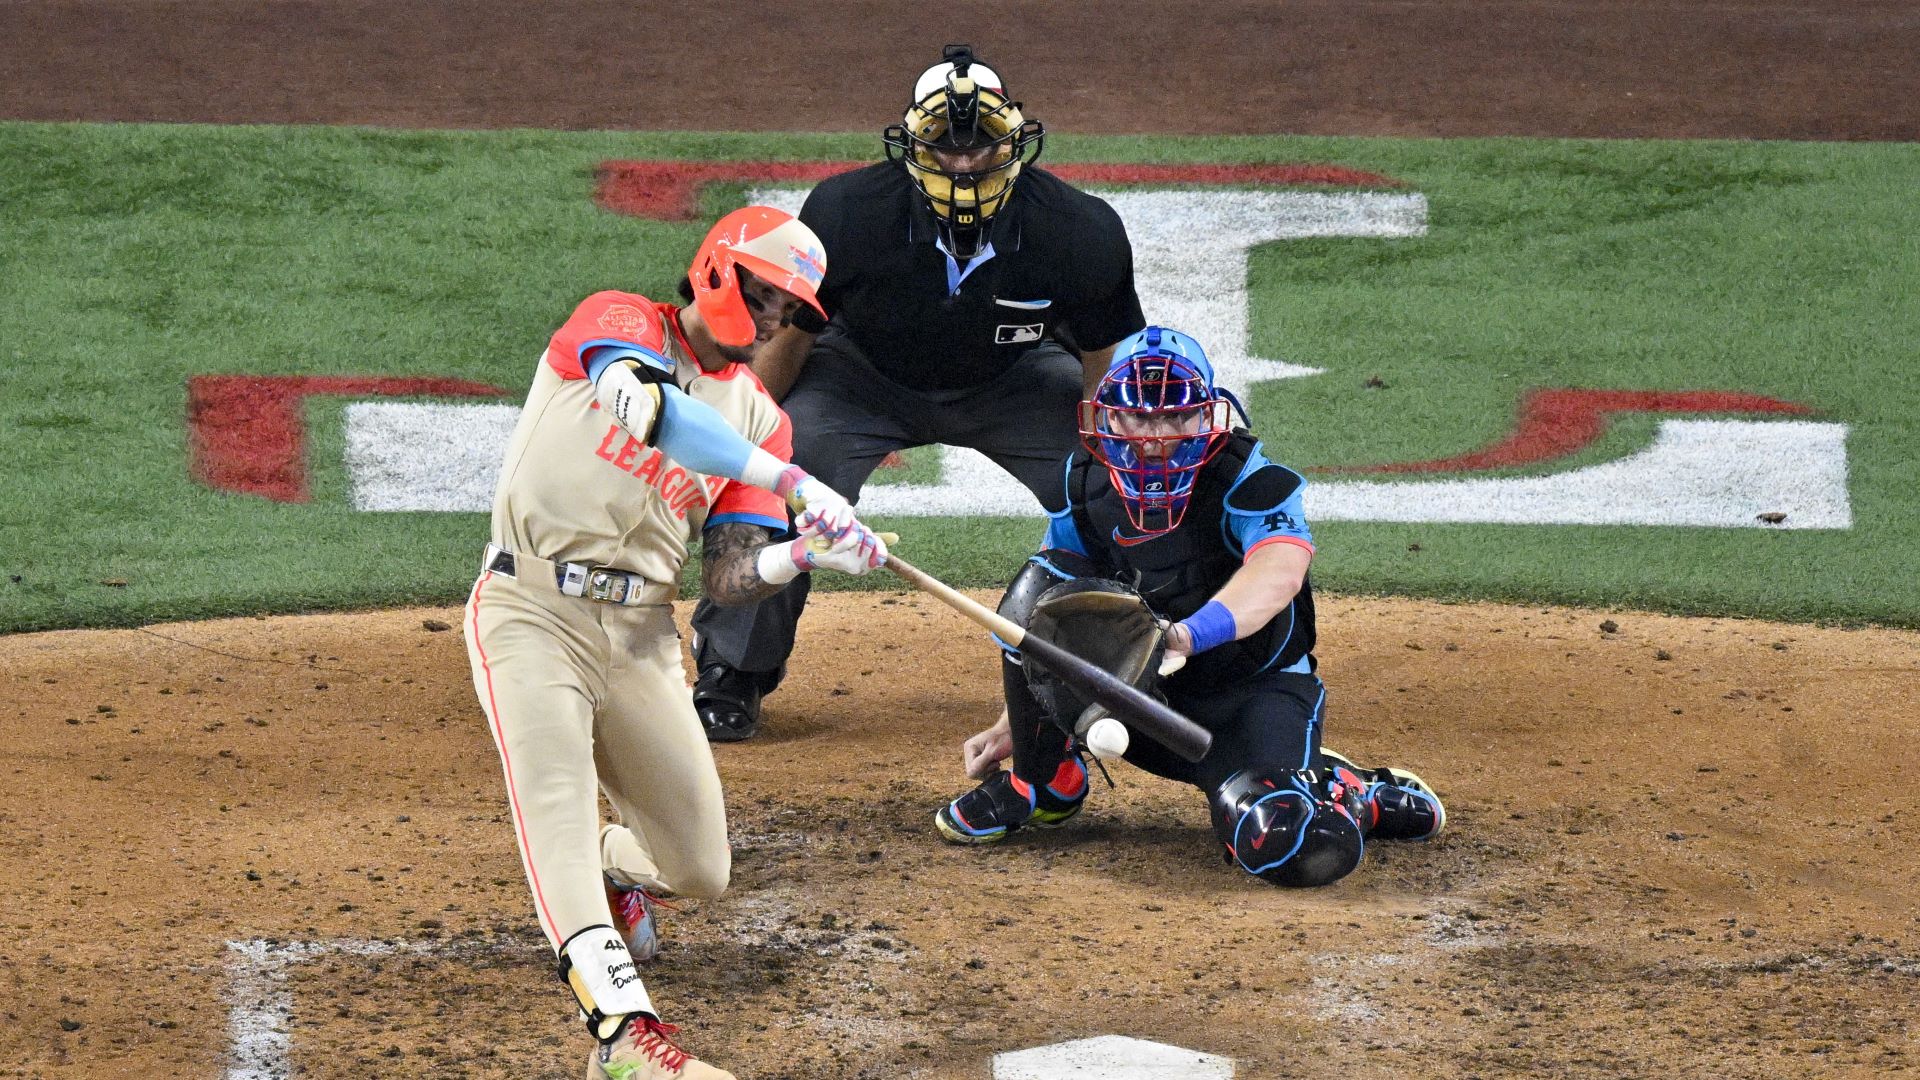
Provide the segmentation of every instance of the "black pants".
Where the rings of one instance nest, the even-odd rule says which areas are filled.
[[[797,382],[782,403],[794,426],[794,462],[855,503],[869,476],[889,452],[935,443],[977,449],[1015,477],[1049,510],[1065,505],[1061,463],[1078,443],[1077,408],[1083,382],[1080,360],[1056,343],[1045,342],[1024,354],[1013,367],[988,385],[952,393],[916,392],[880,376],[847,337],[830,328],[816,343]],[[724,607],[703,599],[694,613],[696,667],[718,663],[758,675],[764,693],[779,681],[811,583],[805,573],[778,594],[755,605]]]
[[[1269,672],[1221,687],[1198,690],[1167,687],[1169,704],[1214,735],[1209,753],[1198,763],[1187,762],[1145,735],[1131,731],[1125,760],[1137,767],[1170,780],[1190,784],[1209,795],[1232,774],[1256,765],[1298,770],[1317,767],[1325,705],[1325,685],[1313,674]],[[1004,683],[1014,743],[1014,772],[1024,781],[1042,787],[1052,780],[1069,751],[1070,737],[1028,692],[1021,669],[1003,660]]]

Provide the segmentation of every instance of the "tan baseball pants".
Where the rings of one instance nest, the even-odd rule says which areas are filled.
[[[540,923],[556,950],[582,929],[613,923],[602,883],[603,868],[625,883],[699,899],[717,897],[729,882],[730,858],[722,793],[712,753],[690,699],[670,605],[622,607],[563,595],[550,584],[487,572],[476,582],[466,607],[466,638],[474,683],[502,760],[513,824]],[[603,840],[596,792],[603,788],[625,827],[608,829]]]

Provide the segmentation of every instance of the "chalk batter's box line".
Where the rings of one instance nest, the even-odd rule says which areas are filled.
[[[284,1080],[292,1076],[290,1023],[294,996],[287,984],[290,967],[333,954],[360,957],[413,956],[470,956],[499,953],[522,944],[495,940],[410,942],[351,938],[326,941],[279,941],[260,939],[227,942],[228,1042],[224,1080]]]

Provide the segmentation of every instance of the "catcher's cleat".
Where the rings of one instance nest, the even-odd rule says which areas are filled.
[[[723,664],[713,664],[703,669],[693,687],[693,702],[710,742],[743,742],[757,734],[761,722],[760,705],[762,694],[757,678],[751,673],[739,671]]]
[[[1438,796],[1417,774],[1398,768],[1362,769],[1338,752],[1322,747],[1321,754],[1326,766],[1338,779],[1343,771],[1359,781],[1369,813],[1361,818],[1369,839],[1427,840],[1443,831],[1446,819],[1444,806]]]
[[[656,912],[662,902],[645,888],[617,883],[611,876],[602,875],[615,929],[625,942],[632,957],[637,963],[653,959],[660,950],[660,936]]]
[[[736,1080],[733,1074],[696,1060],[672,1040],[677,1028],[643,1014],[628,1016],[614,1037],[598,1046],[588,1060],[587,1080]]]
[[[935,824],[942,837],[951,843],[973,845],[996,843],[1022,827],[1058,828],[1075,816],[1083,806],[1086,792],[1085,773],[1071,760],[1061,766],[1064,773],[1071,764],[1078,777],[1078,795],[1062,799],[1051,790],[1037,789],[1019,780],[1009,771],[998,772],[974,789],[936,812]]]
[[[1375,809],[1376,820],[1369,836],[1388,839],[1425,840],[1438,835],[1445,828],[1446,816],[1444,806],[1435,792],[1416,774],[1396,768],[1372,769],[1371,782],[1367,790],[1367,799]]]

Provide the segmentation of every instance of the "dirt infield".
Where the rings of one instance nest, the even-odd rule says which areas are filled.
[[[793,685],[774,698],[766,737],[720,750],[737,858],[731,894],[669,916],[670,944],[647,981],[697,1051],[749,1078],[984,1078],[990,1052],[1107,1032],[1154,1038],[1238,1058],[1245,1077],[1337,1068],[1341,1076],[1889,1076],[1920,1068],[1912,711],[1920,635],[1616,614],[1531,609],[1335,599],[1323,611],[1330,742],[1353,756],[1416,766],[1448,796],[1450,831],[1431,845],[1375,845],[1359,872],[1325,891],[1281,892],[1220,863],[1197,794],[1124,767],[1075,826],[986,851],[944,847],[930,828],[933,809],[961,789],[957,743],[995,710],[992,646],[949,611],[915,595],[827,594],[807,618]],[[311,1076],[572,1076],[583,1047],[530,916],[492,747],[474,703],[455,610],[414,610],[1,637],[0,767],[7,779],[0,875],[10,900],[0,926],[0,1076],[217,1076],[225,1065],[286,1061]],[[254,961],[227,944],[260,939]]]

